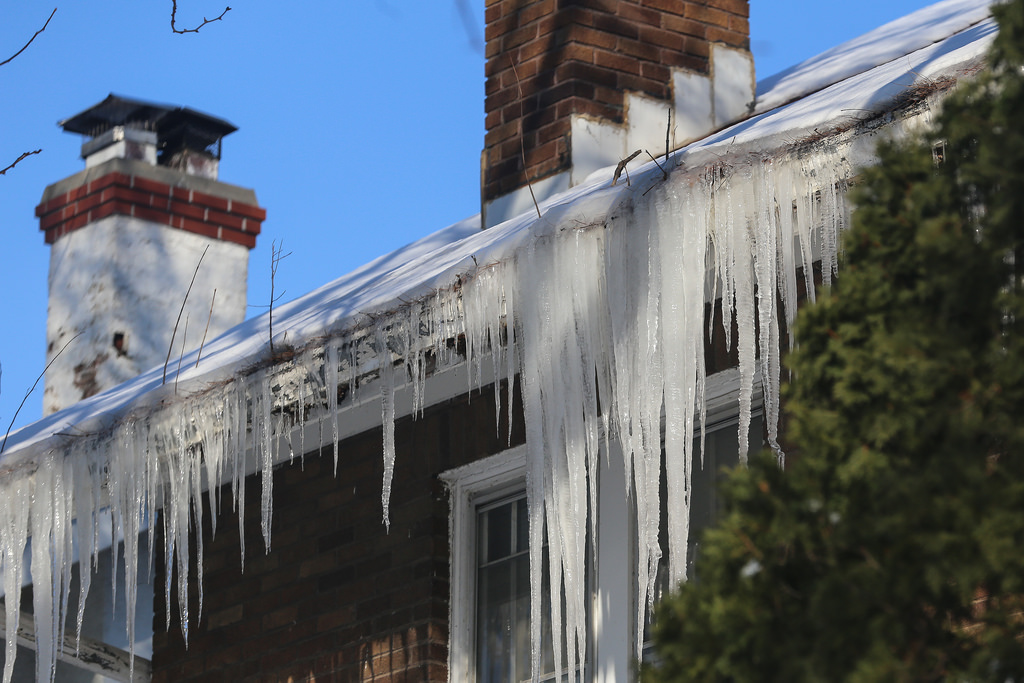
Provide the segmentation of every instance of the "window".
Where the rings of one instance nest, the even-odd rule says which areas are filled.
[[[728,413],[714,416],[715,422],[708,421],[705,428],[704,453],[701,452],[700,435],[695,435],[693,449],[694,468],[692,475],[692,494],[690,512],[690,531],[687,556],[687,580],[699,580],[694,571],[695,562],[700,550],[700,537],[703,531],[715,523],[722,511],[723,504],[718,488],[723,476],[723,469],[736,467],[739,463],[738,418]],[[668,572],[667,500],[665,474],[663,469],[661,485],[661,514],[662,524],[659,533],[659,542],[664,554],[659,564],[655,600],[656,604],[666,592],[671,591],[673,587],[669,585]],[[758,409],[751,417],[748,441],[751,452],[759,451],[763,446],[763,417]],[[651,655],[650,627],[653,615],[648,614],[645,630],[643,659],[648,659]]]
[[[693,565],[699,551],[700,534],[708,527],[716,522],[723,509],[719,488],[723,475],[723,469],[736,467],[739,463],[738,418],[731,417],[706,426],[705,441],[705,452],[701,454],[699,434],[695,439],[693,448],[694,468],[692,479],[693,490],[690,515],[691,528],[687,557],[687,577],[694,578]],[[758,452],[763,446],[763,419],[759,412],[753,415],[750,423],[748,440],[750,452]]]
[[[442,474],[451,492],[451,610],[449,654],[449,681],[484,683],[529,680],[530,657],[528,524],[525,493],[526,447],[518,447]],[[621,445],[612,440],[599,464],[596,518],[597,544],[587,551],[588,625],[587,659],[577,679],[598,682],[631,680],[636,660],[645,653],[637,652],[638,637],[646,631],[637,603],[635,501],[630,494],[622,462]],[[695,467],[692,481],[690,561],[697,554],[699,531],[715,520],[722,506],[714,483],[723,467],[738,463],[737,411],[739,372],[726,371],[709,378],[705,395],[707,410],[704,462],[701,468],[700,435],[695,435]],[[762,443],[761,408],[756,396],[761,384],[757,380],[749,442],[753,450]],[[554,658],[549,650],[543,653],[543,680],[553,679]],[[542,622],[543,642],[550,645],[554,636],[549,625]],[[659,571],[662,589],[667,589],[667,571]],[[661,545],[667,550],[667,531],[663,522]],[[667,519],[667,500],[662,495],[662,520]],[[543,613],[550,614],[549,597],[544,598]],[[548,597],[551,591],[544,585],[543,592]]]
[[[525,490],[525,448],[519,447],[452,471],[442,476],[450,488],[452,497],[452,585],[451,635],[449,680],[494,683],[527,681],[531,679],[530,598],[528,515]],[[542,653],[542,680],[552,677],[554,669],[550,620],[546,617],[542,623],[542,642],[547,644]],[[550,594],[545,558],[542,612],[550,615]]]
[[[476,646],[475,657],[476,683],[494,683],[529,680],[531,663],[530,624],[530,594],[528,516],[525,491],[511,498],[479,506],[476,511],[477,539],[475,554],[477,564],[476,581]],[[547,644],[542,653],[542,675],[553,673],[550,620],[544,619],[542,625],[542,642]],[[542,591],[544,615],[550,614],[550,590],[546,580]]]

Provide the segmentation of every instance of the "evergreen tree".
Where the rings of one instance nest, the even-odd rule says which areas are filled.
[[[655,633],[659,666],[645,671],[644,681],[1024,681],[1024,268],[1024,0],[993,7],[1001,28],[984,74],[946,99],[932,139],[945,140],[944,162],[937,164],[927,141],[881,146],[878,165],[865,171],[853,199],[859,207],[844,238],[845,258],[833,288],[800,312],[795,332],[800,348],[788,359],[794,378],[787,390],[790,436],[798,451],[782,472],[768,455],[731,474],[724,488],[728,507],[721,523],[705,535],[693,580],[659,607]]]

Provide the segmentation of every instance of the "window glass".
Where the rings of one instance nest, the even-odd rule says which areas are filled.
[[[736,418],[706,426],[704,453],[702,453],[699,434],[694,438],[691,504],[690,513],[690,529],[687,554],[687,580],[699,580],[694,571],[695,562],[700,550],[700,538],[703,530],[712,525],[722,512],[723,504],[718,488],[723,476],[723,470],[739,465],[739,444]],[[668,553],[666,476],[663,468],[661,479],[661,527],[659,531],[659,541],[663,554],[659,564],[655,598],[656,604],[666,592],[671,590],[668,577]],[[751,419],[749,430],[750,452],[758,452],[763,446],[763,417],[756,413]],[[648,614],[645,626],[644,660],[650,657],[650,623],[653,615]]]
[[[477,683],[499,683],[530,680],[530,590],[528,516],[525,496],[520,495],[512,499],[506,499],[477,508],[477,552],[476,671]],[[550,608],[546,552],[544,567],[542,641],[545,645],[542,654],[542,671],[545,676],[554,671],[551,647]]]

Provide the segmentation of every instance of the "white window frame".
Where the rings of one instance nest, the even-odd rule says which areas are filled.
[[[471,681],[475,679],[477,558],[476,553],[476,510],[481,505],[526,490],[526,446],[519,446],[444,473],[439,477],[449,488],[451,500],[449,532],[451,560],[450,571],[450,590],[449,681]]]
[[[593,683],[625,683],[635,679],[634,666],[641,653],[635,653],[636,631],[635,580],[636,526],[632,500],[627,498],[620,443],[613,441],[608,444],[612,452],[602,457],[598,474],[597,545],[597,566],[592,570],[589,662],[584,664]],[[451,499],[449,526],[450,554],[449,681],[474,681],[476,673],[476,592],[477,574],[476,537],[477,507],[526,490],[527,455],[525,446],[519,446],[440,474],[440,478],[448,487]],[[705,406],[708,426],[724,427],[738,417],[739,371],[730,369],[708,377],[705,386]],[[762,411],[761,379],[759,371],[754,378],[752,409],[755,414]],[[700,438],[699,424],[693,438]]]

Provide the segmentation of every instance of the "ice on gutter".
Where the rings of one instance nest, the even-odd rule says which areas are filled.
[[[95,531],[104,517],[125,540],[124,567],[133,601],[139,542],[154,543],[155,509],[162,509],[165,567],[176,566],[177,589],[182,624],[188,628],[189,530],[202,528],[202,491],[211,490],[210,506],[219,506],[216,484],[231,484],[233,505],[242,506],[247,472],[261,471],[264,538],[269,548],[273,465],[324,445],[339,452],[340,424],[359,401],[379,400],[386,473],[392,471],[396,390],[411,386],[413,415],[422,404],[429,367],[468,366],[478,386],[489,363],[492,378],[519,375],[526,414],[533,587],[540,587],[539,529],[549,528],[550,582],[567,596],[555,615],[554,632],[571,634],[556,654],[568,668],[586,657],[584,558],[602,433],[622,443],[624,471],[632,487],[639,534],[637,605],[641,613],[652,596],[659,560],[667,550],[671,579],[685,578],[692,438],[703,422],[705,304],[721,297],[726,335],[737,322],[740,434],[746,434],[755,376],[761,376],[767,425],[777,424],[780,327],[795,315],[800,268],[820,259],[826,281],[836,266],[838,234],[848,219],[843,189],[857,166],[871,161],[871,143],[856,124],[877,118],[919,79],[953,77],[982,54],[995,30],[989,20],[707,138],[672,156],[667,180],[653,163],[632,174],[632,185],[610,185],[611,171],[542,205],[543,217],[527,214],[483,232],[472,218],[376,261],[275,311],[275,356],[270,356],[265,317],[251,320],[208,345],[198,366],[187,356],[175,384],[160,385],[161,368],[13,433],[0,463],[0,548],[10,634],[16,617],[27,537],[32,536],[31,567],[41,680],[48,680],[64,620],[70,561],[77,554],[86,564],[98,548]],[[664,427],[670,518],[660,520],[661,431]],[[302,442],[310,423],[318,425],[319,443]],[[658,528],[667,522],[670,548],[658,546]],[[382,516],[387,520],[388,475],[382,485]],[[449,340],[464,338],[465,356],[453,352]],[[509,411],[510,397],[494,397]],[[897,135],[899,123],[883,129]]]

